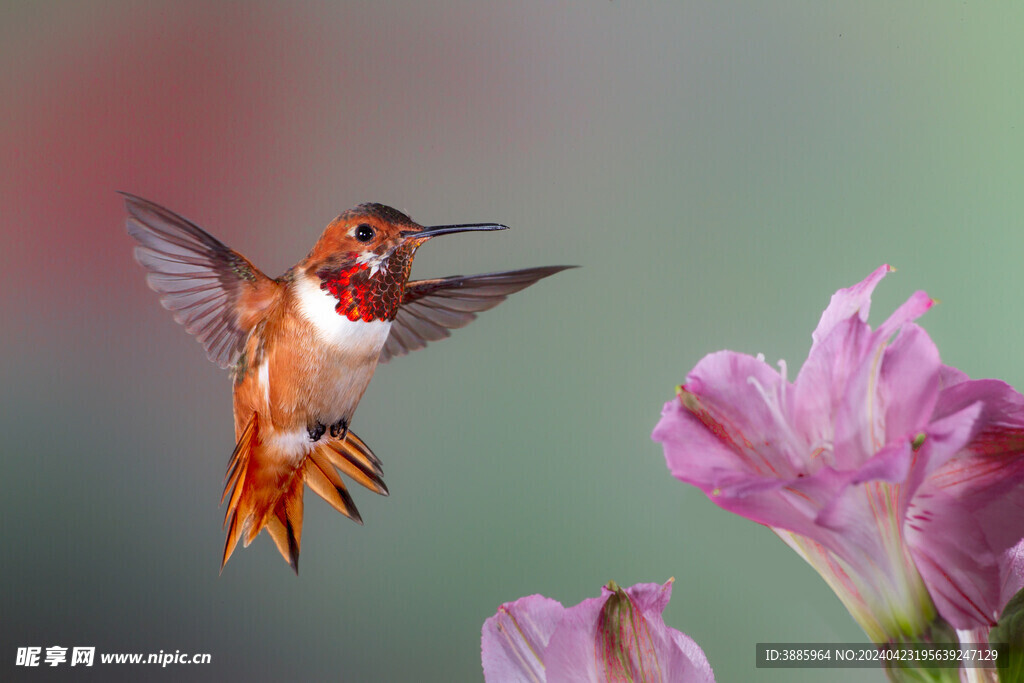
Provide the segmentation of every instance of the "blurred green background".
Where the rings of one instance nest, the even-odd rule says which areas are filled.
[[[794,377],[828,297],[887,261],[898,268],[875,296],[876,323],[916,288],[943,301],[922,320],[950,365],[1024,386],[1020,316],[1024,135],[1024,8],[957,4],[556,1],[493,3],[463,1],[391,3],[17,2],[0,5],[0,263],[3,269],[0,381],[0,577],[0,678],[28,675],[13,665],[17,646],[92,645],[102,652],[210,652],[210,667],[55,669],[56,679],[480,681],[479,627],[504,601],[539,592],[570,605],[597,594],[602,584],[677,580],[665,622],[698,640],[721,681],[883,680],[880,671],[754,670],[757,641],[859,641],[865,638],[818,576],[766,529],[724,512],[668,474],[659,446],[648,438],[664,403],[702,355],[725,347],[787,360]],[[413,276],[424,277],[563,263],[582,265],[522,292],[453,337],[379,368],[353,426],[383,459],[391,498],[353,491],[366,524],[359,528],[308,494],[300,577],[295,577],[264,534],[217,575],[223,539],[218,499],[233,440],[229,381],[160,306],[132,258],[118,188],[150,198],[191,218],[275,276],[303,256],[332,216],[361,201],[391,203],[424,224],[494,220],[512,231],[437,239],[418,253]]]

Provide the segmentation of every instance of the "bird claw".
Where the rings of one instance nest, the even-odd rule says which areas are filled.
[[[323,435],[328,427],[318,422],[315,423],[306,427],[311,441],[314,442],[318,441]]]
[[[348,422],[345,418],[341,418],[340,420],[330,426],[330,433],[333,438],[338,438],[343,439],[347,436],[348,430]]]

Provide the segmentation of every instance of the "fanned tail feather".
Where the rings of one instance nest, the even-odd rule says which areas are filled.
[[[389,495],[389,491],[383,481],[383,474],[380,461],[357,435],[349,431],[345,439],[332,439],[319,445],[321,453],[341,472],[363,486],[382,495]]]
[[[229,498],[223,524],[227,527],[227,536],[222,558],[221,573],[234,550],[243,530],[242,520],[239,516],[239,505],[245,486],[245,482],[251,456],[258,442],[258,415],[253,413],[235,447],[227,469],[225,486],[220,503],[224,503],[225,498]]]
[[[360,524],[362,519],[338,470],[363,486],[382,495],[388,495],[379,460],[359,437],[350,431],[344,439],[326,438],[314,444],[296,466],[294,454],[278,452],[261,438],[258,415],[254,412],[242,432],[228,465],[221,502],[227,501],[224,524],[227,529],[221,567],[221,572],[241,539],[246,548],[265,527],[282,556],[297,574],[303,516],[304,483],[339,512]]]
[[[265,523],[268,532],[282,556],[298,575],[298,561],[303,519],[303,483],[300,477],[293,477],[288,491],[280,497],[275,507],[273,514],[266,518]]]

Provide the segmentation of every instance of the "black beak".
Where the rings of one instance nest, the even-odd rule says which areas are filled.
[[[501,224],[487,223],[479,224],[465,224],[427,227],[420,230],[411,230],[401,231],[400,235],[405,238],[409,238],[426,239],[440,235],[472,231],[484,231],[505,230],[509,227]]]

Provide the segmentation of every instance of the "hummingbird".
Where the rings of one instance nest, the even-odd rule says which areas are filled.
[[[240,539],[246,547],[265,529],[297,575],[303,516],[303,495],[306,484],[340,513],[362,525],[362,519],[340,474],[376,493],[387,496],[380,459],[350,428],[353,415],[378,365],[440,340],[514,293],[570,266],[550,266],[466,276],[408,281],[416,249],[434,237],[462,232],[505,230],[505,224],[481,223],[423,227],[396,209],[377,203],[363,203],[331,220],[307,256],[275,280],[262,273],[250,261],[180,215],[138,196],[122,193],[126,203],[128,234],[137,241],[134,257],[147,271],[147,282],[176,320],[203,345],[210,360],[231,372],[236,445],[229,460],[221,503],[227,501],[221,573]]]

